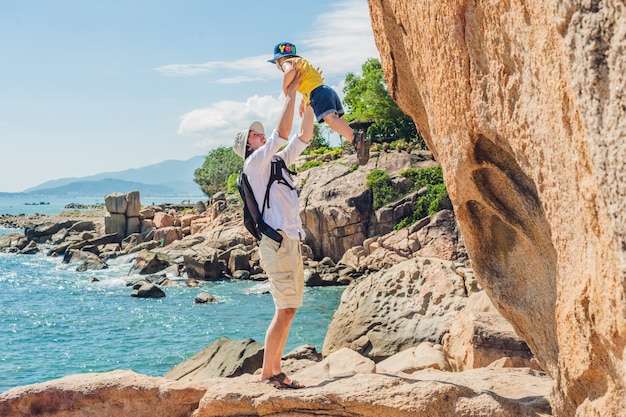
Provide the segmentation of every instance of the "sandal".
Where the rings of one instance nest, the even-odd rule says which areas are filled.
[[[373,120],[362,122],[352,122],[348,124],[353,130],[354,138],[352,143],[357,153],[357,157],[360,165],[364,165],[368,163],[369,158],[371,142],[366,136],[367,129],[373,124]]]
[[[365,132],[360,132],[354,131],[354,138],[352,143],[357,153],[357,157],[360,165],[366,165],[369,159],[369,154],[371,143],[365,136]]]
[[[271,377],[267,381],[267,383],[278,389],[300,389],[306,387],[297,381],[293,380],[289,383],[285,382],[286,375],[284,373],[280,373]]]

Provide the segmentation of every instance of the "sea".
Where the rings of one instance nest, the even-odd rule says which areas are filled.
[[[77,264],[62,264],[62,257],[47,257],[44,249],[41,254],[29,255],[0,254],[0,392],[19,386],[42,382],[73,374],[100,372],[127,369],[149,376],[161,376],[208,345],[225,336],[233,340],[252,339],[263,344],[265,333],[274,313],[274,305],[266,283],[226,279],[203,283],[195,289],[182,285],[162,288],[167,296],[159,299],[138,299],[130,296],[132,288],[126,284],[133,278],[129,273],[133,259],[128,256],[107,261],[109,268],[97,271],[76,272]],[[345,287],[306,287],[303,304],[293,321],[285,352],[305,344],[313,345],[320,353],[326,332]],[[89,197],[59,198],[46,197],[45,201],[19,197],[0,197],[0,214],[59,214],[70,203],[89,205],[104,203]],[[142,204],[181,203],[181,197],[141,197]],[[194,304],[194,298],[202,292],[208,292],[219,301],[213,304]],[[0,235],[23,230],[0,228]]]

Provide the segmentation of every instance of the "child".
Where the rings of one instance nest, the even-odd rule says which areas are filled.
[[[345,114],[339,97],[333,89],[323,83],[323,78],[319,71],[312,66],[310,62],[296,55],[296,46],[285,41],[274,46],[274,58],[268,61],[277,65],[278,69],[284,73],[283,90],[290,84],[296,73],[296,69],[302,70],[303,77],[297,90],[303,97],[303,102],[312,107],[317,123],[325,121],[331,129],[351,142],[355,147],[360,164],[365,165],[369,158],[370,141],[366,139],[364,130],[355,131],[341,116]]]

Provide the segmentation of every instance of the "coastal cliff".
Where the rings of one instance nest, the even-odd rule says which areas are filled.
[[[411,116],[445,174],[445,179],[477,278],[501,313],[510,321],[543,366],[557,381],[552,400],[554,416],[626,415],[626,213],[623,208],[626,201],[626,99],[625,10],[622,3],[610,1],[467,1],[425,2],[369,0],[375,37],[387,83],[394,100]]]

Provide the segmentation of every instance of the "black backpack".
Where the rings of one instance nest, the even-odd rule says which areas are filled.
[[[259,210],[258,204],[255,198],[247,177],[243,170],[239,175],[237,182],[237,187],[243,202],[243,214],[244,224],[246,228],[257,240],[261,239],[262,235],[265,235],[277,242],[282,242],[283,237],[274,229],[265,223],[263,216],[265,208],[269,207],[269,195],[272,184],[277,181],[293,189],[289,182],[287,182],[283,176],[283,169],[290,174],[295,175],[295,173],[289,170],[286,166],[285,162],[279,157],[274,157],[271,164],[271,174],[267,186],[262,209],[263,210]]]

